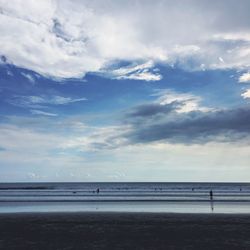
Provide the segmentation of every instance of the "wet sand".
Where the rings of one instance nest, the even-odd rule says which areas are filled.
[[[237,215],[233,214],[229,215],[215,214],[168,214],[136,213],[63,213],[59,214],[53,213],[30,213],[28,214],[0,214],[0,249],[23,249],[27,250],[32,249],[89,249],[105,249],[109,250],[116,249],[139,249],[143,250],[152,249],[200,249],[250,249],[250,215]]]

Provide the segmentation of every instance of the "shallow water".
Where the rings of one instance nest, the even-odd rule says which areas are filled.
[[[77,212],[84,211],[91,212],[95,211],[116,212],[164,212],[187,213],[250,213],[250,184],[246,183],[22,183],[2,184],[0,186],[0,213],[15,212]],[[211,189],[213,192],[213,201],[211,203],[209,193]]]
[[[68,203],[62,202],[5,202],[1,204],[0,209],[0,213],[6,213],[29,212],[99,212],[150,212],[183,213],[250,213],[250,203],[243,203],[239,202],[235,203],[229,202],[217,202],[213,204],[213,210],[210,202],[86,202],[72,202]]]

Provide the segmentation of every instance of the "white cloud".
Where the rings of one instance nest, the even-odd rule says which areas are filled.
[[[140,64],[126,66],[111,70],[107,69],[108,70],[104,70],[103,74],[111,78],[116,79],[129,79],[138,80],[153,81],[157,81],[161,80],[161,76],[157,71],[157,69],[152,70],[153,67],[154,69],[154,65],[153,61],[148,61],[148,62]]]
[[[54,117],[52,116],[57,116],[57,114],[48,112],[46,112],[39,110],[30,110],[31,113],[35,115],[51,116]]]
[[[27,96],[29,97],[24,97],[27,101],[28,102],[32,104],[47,104],[58,105],[62,105],[76,102],[85,101],[88,99],[84,98],[78,98],[72,99],[71,97],[55,96]]]
[[[243,93],[241,95],[244,99],[249,98],[250,98],[250,89],[247,90]]]
[[[106,1],[95,1],[45,0],[41,1],[27,0],[24,6],[23,1],[17,0],[10,1],[0,0],[0,41],[1,53],[6,57],[7,61],[21,67],[35,71],[45,76],[60,78],[82,77],[89,72],[101,72],[105,69],[110,72],[107,66],[118,60],[142,62],[153,61],[152,67],[159,62],[173,64],[177,63],[181,66],[192,70],[212,68],[242,68],[248,69],[250,65],[250,50],[249,39],[250,35],[249,14],[246,10],[250,7],[249,1],[234,2],[222,1],[218,3],[212,3],[206,0],[199,2],[192,0],[179,3],[171,1],[135,1]],[[151,81],[160,79],[160,75],[152,72],[148,68],[141,72],[137,72],[126,75],[121,74],[116,77]],[[232,16],[236,16],[238,22],[232,22]]]
[[[52,96],[47,96],[44,95],[40,96],[15,96],[15,98],[8,101],[10,104],[21,107],[28,108],[44,108],[48,107],[45,105],[66,105],[72,103],[84,101],[88,100],[87,99],[82,97],[83,98],[77,98],[65,97],[56,95]]]
[[[205,107],[200,104],[202,100],[203,99],[199,96],[194,95],[189,93],[178,93],[174,91],[167,89],[163,90],[160,90],[153,94],[153,96],[158,96],[156,102],[161,104],[162,105],[170,104],[174,102],[180,102],[183,104],[180,108],[176,110],[176,112],[181,113],[185,113],[193,111],[199,111],[206,112],[214,110],[213,108]]]
[[[250,83],[250,73],[248,72],[243,74],[242,74],[239,79],[239,82],[244,83]]]
[[[8,61],[25,68],[28,68],[46,76],[59,77],[59,78],[80,77],[88,72],[99,71],[108,61],[116,59],[144,59],[149,58],[162,59],[161,50],[153,46],[148,46],[138,41],[135,32],[125,20],[108,14],[102,13],[100,10],[87,7],[85,1],[81,3],[76,1],[52,1],[48,0],[40,2],[31,0],[27,1],[24,7],[22,2],[17,0],[11,4],[7,1],[2,0],[0,3],[1,7],[0,23],[1,41],[0,40],[1,51],[8,59]],[[14,42],[17,38],[19,43]]]
[[[119,78],[117,79],[128,79],[137,80],[154,81],[158,81],[162,79],[161,75],[160,74],[156,74],[146,71],[148,70],[144,70],[141,72],[139,72],[131,74],[127,76],[122,76]]]
[[[224,59],[221,57],[217,58],[221,61],[220,62],[224,63]]]
[[[79,135],[65,142],[65,143],[62,147],[66,149],[72,148],[75,149],[82,151],[100,151],[104,150],[117,149],[127,144],[127,140],[124,136],[130,129],[130,125],[122,125],[120,126],[95,127],[89,127],[83,131],[81,136]]]
[[[35,79],[31,74],[25,73],[22,72],[21,74],[32,83],[35,83]]]

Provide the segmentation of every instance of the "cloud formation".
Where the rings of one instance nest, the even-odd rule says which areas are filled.
[[[32,83],[35,83],[35,78],[30,74],[21,72],[23,73],[20,74],[26,78],[26,79]]]
[[[162,90],[162,96],[158,96],[155,102],[141,104],[131,108],[126,111],[120,125],[105,127],[87,128],[88,133],[84,136],[79,135],[77,139],[74,139],[65,145],[66,148],[77,148],[83,150],[97,151],[119,149],[127,146],[131,146],[139,144],[146,145],[156,144],[155,143],[188,145],[197,144],[203,145],[209,143],[221,142],[228,143],[236,143],[249,144],[250,125],[250,111],[249,107],[243,107],[223,109],[215,109],[203,107],[201,103],[202,101],[200,97],[188,93],[184,93],[179,94],[170,90]],[[192,101],[195,105],[188,105]]]
[[[122,119],[120,125],[103,127],[84,127],[82,131],[85,135],[78,134],[78,136],[65,144],[65,148],[73,148],[83,150],[97,151],[118,149],[139,144],[150,145],[155,143],[188,145],[195,144],[203,145],[209,143],[219,142],[248,144],[250,131],[250,111],[249,107],[241,107],[224,109],[205,107],[202,104],[202,98],[189,93],[178,93],[167,89],[165,90],[157,91],[153,94],[157,99],[153,102],[149,102],[135,106],[125,111]]]
[[[162,104],[155,103],[147,104],[143,104],[133,108],[132,110],[127,113],[127,117],[130,118],[137,118],[135,119],[141,118],[152,117],[160,115],[165,115],[173,111],[174,110],[179,110],[183,105],[182,103],[178,102],[170,102],[172,103],[162,105]]]
[[[157,97],[156,103],[158,103],[161,105],[166,105],[175,103],[179,103],[178,109],[176,109],[176,112],[180,113],[184,113],[192,111],[200,111],[204,112],[213,110],[213,108],[205,107],[201,105],[202,98],[193,94],[189,93],[178,93],[174,91],[167,89],[161,89],[163,90],[158,90],[153,94],[151,95]]]
[[[171,143],[194,144],[196,143],[203,144],[214,141],[224,141],[228,142],[243,141],[249,138],[250,128],[250,109],[246,107],[231,109],[220,110],[202,111],[198,109],[185,112],[178,112],[181,107],[186,105],[184,100],[160,105],[155,103],[137,106],[132,109],[126,119],[127,123],[131,125],[130,130],[125,136],[131,143],[149,143],[162,141],[163,142]]]
[[[250,89],[245,90],[247,91],[243,91],[245,92],[240,95],[245,99],[248,98],[250,98]]]
[[[170,122],[163,122],[155,123],[145,127],[143,126],[137,130],[135,129],[130,135],[131,139],[136,142],[151,142],[155,141],[164,140],[174,143],[206,143],[206,142],[219,140],[226,141],[234,141],[238,139],[244,138],[249,135],[250,129],[249,125],[250,119],[250,111],[247,109],[238,109],[240,110],[219,111],[221,112],[210,113],[205,115],[200,113],[196,114],[190,114],[185,117],[178,117],[177,120]]]
[[[31,113],[35,115],[40,115],[53,117],[57,116],[57,114],[43,111],[39,110],[35,110],[33,109],[29,111],[31,112]]]
[[[242,74],[239,79],[239,82],[244,83],[250,83],[250,73],[248,72],[243,74]]]
[[[48,104],[49,105],[66,105],[72,103],[84,101],[88,100],[85,98],[75,98],[59,96],[58,95],[50,96],[41,95],[39,96],[16,96],[8,101],[10,104],[21,107],[28,108],[46,108]]]
[[[103,75],[113,79],[129,79],[136,80],[153,81],[157,81],[162,79],[162,76],[158,73],[158,69],[154,68],[154,64],[152,61],[148,61],[148,62],[140,64],[133,64],[128,66],[120,67],[116,69],[110,69],[108,68],[103,70]]]
[[[35,104],[45,104],[58,105],[62,105],[76,102],[85,101],[88,99],[84,98],[76,98],[74,99],[70,97],[56,96],[46,97],[48,96],[28,96],[23,98],[26,99],[28,103]]]
[[[160,63],[172,65],[176,64],[190,70],[237,68],[242,69],[249,69],[250,65],[249,53],[250,49],[250,32],[249,13],[250,3],[246,0],[238,2],[232,0],[213,2],[206,0],[199,1],[193,0],[176,2],[170,1],[135,1],[105,1],[90,1],[50,0],[38,1],[26,0],[24,6],[22,1],[16,0],[10,1],[0,0],[0,32],[1,38],[0,43],[2,63],[9,63],[32,70],[48,77],[61,78],[83,77],[88,72],[102,73],[105,69],[108,75],[122,79],[131,79],[153,81],[159,80],[161,76],[158,72],[153,71],[154,65]],[[130,61],[139,66],[149,61],[153,62],[151,69],[147,68],[128,72],[128,68],[115,71],[110,75],[111,70],[107,66],[119,60]],[[232,15],[236,21],[232,22]]]

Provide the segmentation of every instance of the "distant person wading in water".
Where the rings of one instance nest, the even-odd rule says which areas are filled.
[[[214,209],[213,200],[213,192],[211,189],[209,193],[210,199],[210,204],[212,213]]]
[[[212,202],[213,198],[213,191],[211,189],[209,193],[210,195],[210,199]]]

